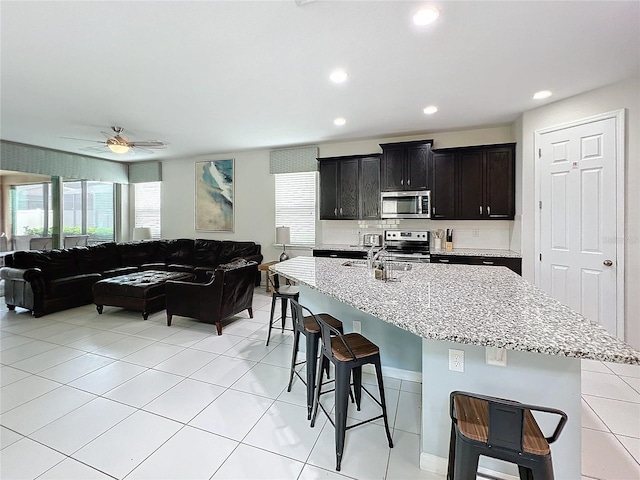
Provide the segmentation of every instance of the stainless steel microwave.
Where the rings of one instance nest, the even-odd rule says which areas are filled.
[[[400,191],[396,192],[381,192],[381,219],[391,219],[393,218],[402,219],[430,218],[431,209],[430,196],[430,191]]]

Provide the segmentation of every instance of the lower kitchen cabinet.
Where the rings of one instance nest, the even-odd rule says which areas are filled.
[[[459,264],[470,265],[482,265],[505,266],[521,276],[522,268],[522,262],[521,258],[507,257],[478,256],[456,255],[443,255],[431,254],[430,259],[431,263]]]
[[[357,259],[367,259],[367,252],[365,251],[342,250],[320,249],[313,249],[313,257],[329,257],[334,258]]]

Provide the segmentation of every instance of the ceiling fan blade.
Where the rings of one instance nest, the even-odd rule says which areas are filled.
[[[91,152],[106,153],[110,152],[105,143],[105,145],[103,146],[97,146],[81,147],[77,149],[79,150]]]
[[[142,151],[147,154],[154,154],[154,151],[148,148],[140,146],[137,144],[132,146],[132,152],[137,151]]]
[[[166,144],[164,142],[160,141],[141,141],[139,142],[135,141],[133,142],[129,142],[130,146],[135,147],[142,147],[160,149],[166,148]]]
[[[88,142],[105,144],[106,146],[106,142],[101,140],[95,140],[78,138],[74,137],[63,136],[59,138],[62,138]]]

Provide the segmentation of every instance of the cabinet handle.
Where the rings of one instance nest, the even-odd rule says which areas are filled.
[[[435,217],[436,211],[435,205],[432,209],[432,212]]]
[[[340,214],[342,217],[343,213],[343,210],[341,206],[340,210]]]
[[[330,254],[329,257],[336,258],[339,256],[336,254]]]
[[[410,179],[408,179],[407,184],[408,185],[410,186]]]
[[[482,215],[483,211],[483,210],[482,206],[479,206],[480,215]]]
[[[439,259],[439,261],[438,259],[439,263],[449,263],[450,260],[448,259]]]
[[[491,215],[490,210],[490,206],[487,206],[487,214],[490,216]]]
[[[401,185],[404,185],[404,181],[403,178],[401,181]]]
[[[338,214],[337,208],[334,208],[334,215],[337,216],[337,212]]]
[[[492,261],[483,261],[481,262],[485,265],[494,265],[494,262]]]

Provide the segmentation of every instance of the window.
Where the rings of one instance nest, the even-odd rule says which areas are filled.
[[[48,236],[52,225],[51,194],[50,183],[37,183],[39,184],[19,185],[12,186],[10,192],[11,197],[12,231],[13,236],[33,235],[44,236]]]
[[[63,183],[63,235],[89,235],[88,243],[100,243],[114,240],[114,187],[112,183],[81,180],[83,181],[71,181]]]
[[[317,172],[301,172],[297,173],[275,174],[276,220],[276,226],[290,226],[291,240],[292,245],[306,245],[311,246],[315,245],[316,210],[316,198]]]
[[[137,183],[134,185],[135,191],[135,196],[134,203],[135,213],[134,228],[143,227],[147,227],[151,228],[152,239],[159,239],[161,236],[161,182],[148,182],[146,183]]]

